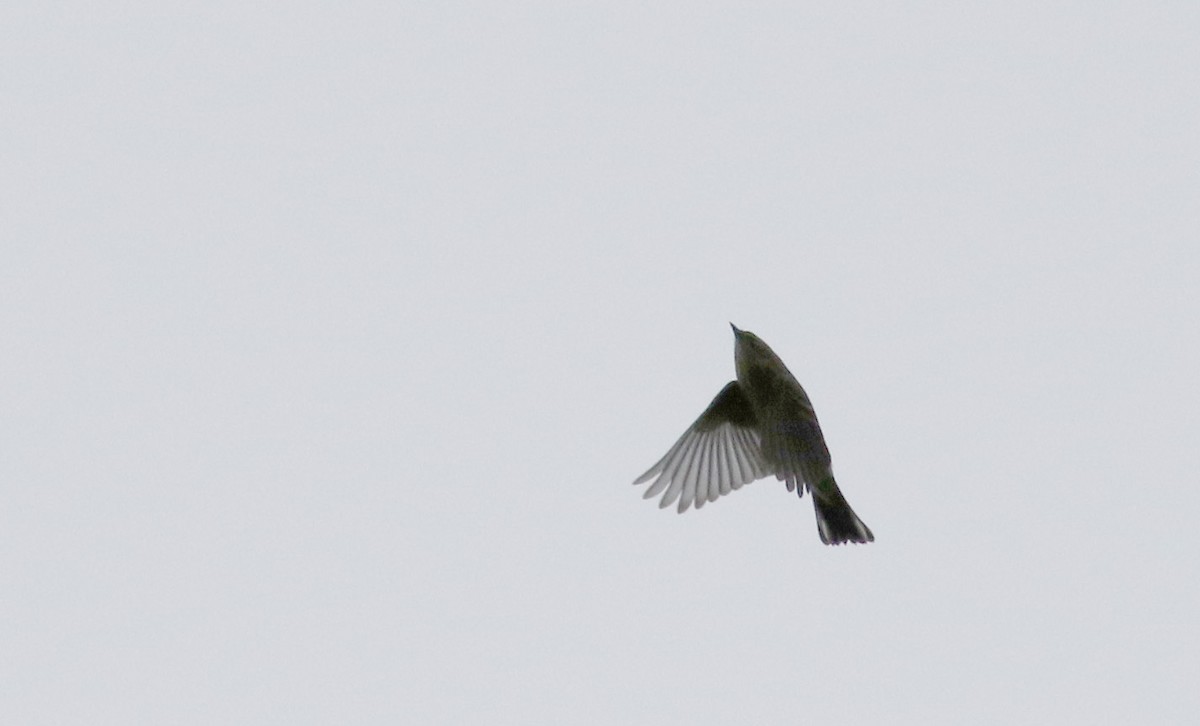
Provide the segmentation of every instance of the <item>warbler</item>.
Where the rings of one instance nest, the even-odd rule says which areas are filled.
[[[649,499],[661,493],[660,509],[677,501],[679,514],[694,504],[697,509],[755,480],[773,475],[802,498],[806,489],[812,494],[819,536],[826,545],[874,542],[872,531],[856,515],[844,497],[832,473],[831,458],[812,405],[806,392],[772,349],[756,335],[730,324],[735,335],[735,360],[737,380],[729,382],[661,460],[633,483],[637,486],[655,478],[643,497]]]

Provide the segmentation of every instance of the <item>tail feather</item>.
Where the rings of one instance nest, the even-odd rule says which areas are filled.
[[[820,538],[826,545],[836,545],[848,542],[865,543],[875,541],[871,531],[858,517],[845,499],[832,476],[827,476],[813,490],[813,499]]]

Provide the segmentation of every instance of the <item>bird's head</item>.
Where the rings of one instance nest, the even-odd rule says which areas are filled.
[[[763,366],[784,369],[782,362],[766,343],[753,333],[736,327],[731,323],[735,338],[735,364],[740,380],[753,366]]]

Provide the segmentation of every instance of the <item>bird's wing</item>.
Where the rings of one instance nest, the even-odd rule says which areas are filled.
[[[666,490],[658,504],[662,509],[679,500],[678,510],[681,514],[694,503],[697,508],[773,472],[761,450],[756,417],[747,397],[737,382],[733,381],[726,385],[709,406],[667,453],[649,470],[635,481],[635,485],[644,483],[657,476],[643,497],[649,499]]]
[[[795,402],[786,402],[768,407],[761,413],[762,419],[758,428],[761,433],[760,449],[767,468],[778,479],[785,482],[789,491],[796,491],[802,497],[806,487],[811,490],[825,477],[830,475],[830,457],[818,422],[810,406],[803,406]]]

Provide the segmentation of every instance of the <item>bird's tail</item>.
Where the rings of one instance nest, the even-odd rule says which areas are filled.
[[[821,480],[817,486],[812,488],[812,492],[819,534],[824,544],[836,545],[848,542],[865,543],[874,541],[874,536],[868,527],[859,519],[842,494],[833,477],[830,475]]]

